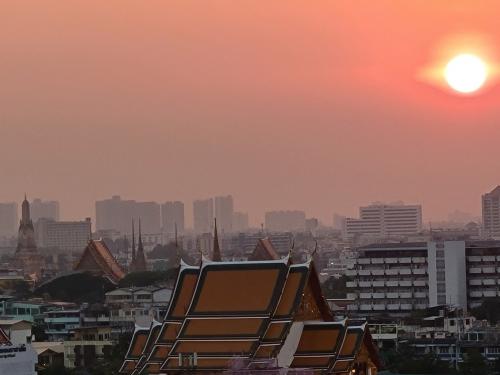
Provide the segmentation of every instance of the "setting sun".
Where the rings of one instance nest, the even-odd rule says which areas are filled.
[[[445,68],[444,75],[447,83],[455,91],[466,94],[472,93],[480,89],[485,82],[488,75],[487,67],[483,60],[476,56],[471,54],[460,54],[449,61]]]

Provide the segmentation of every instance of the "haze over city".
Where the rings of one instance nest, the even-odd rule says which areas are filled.
[[[95,201],[116,194],[133,200],[186,201],[222,194],[234,194],[240,210],[249,212],[253,226],[258,224],[267,209],[300,209],[331,224],[332,212],[355,216],[359,206],[375,201],[401,201],[423,204],[424,220],[445,218],[456,209],[480,215],[480,195],[499,184],[499,86],[490,85],[477,97],[458,96],[421,78],[422,69],[432,64],[439,46],[468,32],[490,45],[490,56],[496,56],[500,35],[497,23],[498,1],[457,1],[452,9],[447,1],[415,2],[364,1],[353,7],[350,1],[318,2],[314,8],[306,1],[282,2],[228,1],[204,2],[183,0],[164,2],[94,1],[62,2],[10,2],[2,5],[0,43],[3,52],[0,61],[0,128],[0,169],[4,175],[0,201],[21,201],[23,194],[61,201],[63,219],[93,216]]]

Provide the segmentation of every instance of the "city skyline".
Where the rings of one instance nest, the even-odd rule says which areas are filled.
[[[478,215],[480,211],[480,192],[491,190],[500,180],[497,170],[500,108],[496,105],[500,87],[488,87],[479,96],[466,98],[446,92],[417,78],[443,40],[465,32],[487,34],[495,46],[500,38],[495,11],[485,12],[483,8],[498,9],[498,3],[486,1],[481,8],[469,1],[452,8],[445,2],[401,4],[385,1],[354,7],[348,1],[324,2],[313,8],[301,2],[283,4],[251,2],[241,6],[225,0],[215,5],[186,1],[140,5],[125,1],[118,4],[121,16],[117,17],[115,4],[92,1],[48,7],[34,1],[27,13],[17,3],[7,4],[0,42],[6,49],[1,64],[2,131],[0,169],[8,176],[0,201],[19,201],[19,190],[30,189],[30,195],[60,200],[67,220],[88,216],[93,202],[116,193],[136,199],[161,201],[173,199],[188,202],[201,197],[232,193],[253,219],[268,209],[303,209],[326,222],[334,211],[352,216],[360,204],[397,199],[424,205],[426,217],[442,218],[459,203],[462,210]]]

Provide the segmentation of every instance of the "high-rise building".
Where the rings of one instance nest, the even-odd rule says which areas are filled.
[[[0,237],[11,236],[15,235],[16,229],[18,222],[17,203],[13,202],[9,203],[0,203]]]
[[[194,232],[198,234],[204,233],[208,233],[212,231],[214,219],[214,211],[213,198],[202,200],[197,200],[193,202],[193,210],[194,228]]]
[[[399,204],[374,204],[360,208],[360,219],[350,218],[345,218],[345,234],[349,236],[360,234],[383,237],[388,236],[402,236],[419,233],[422,229],[422,209],[420,205],[407,205]]]
[[[265,213],[265,228],[270,232],[302,231],[306,230],[305,229],[306,217],[305,212],[296,210],[294,211],[273,211]]]
[[[60,217],[60,207],[58,201],[44,201],[36,197],[31,204],[31,217],[34,223],[40,218],[50,219],[58,221]]]
[[[233,199],[234,198],[230,195],[226,196],[221,196],[215,197],[214,201],[215,213],[215,217],[217,218],[218,230],[224,233],[231,233],[233,229],[232,230],[234,208]]]
[[[114,196],[110,199],[96,201],[96,231],[111,230],[116,230],[123,234],[130,234],[131,229],[130,224],[132,218],[141,219],[143,232],[149,234],[160,233],[160,205],[155,202],[137,202],[134,200],[123,200],[118,196]]]
[[[162,231],[165,233],[170,235],[175,233],[175,227],[177,227],[177,232],[180,234],[184,233],[185,227],[184,204],[185,203],[178,201],[165,202],[165,203],[161,205],[161,209]]]
[[[57,221],[42,218],[36,222],[35,227],[36,241],[39,247],[56,248],[70,252],[83,252],[88,242],[91,238],[91,219],[87,218],[82,221]]]
[[[484,194],[482,197],[482,209],[483,231],[484,236],[489,237],[500,237],[500,186],[498,186],[489,193]]]
[[[233,223],[232,228],[234,233],[243,232],[247,231],[249,227],[249,218],[248,213],[238,212],[234,212],[233,215]]]

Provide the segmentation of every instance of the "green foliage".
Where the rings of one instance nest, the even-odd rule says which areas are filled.
[[[322,291],[325,298],[333,298],[342,299],[347,297],[347,291],[346,282],[350,279],[346,276],[342,276],[339,278],[331,277],[322,284]]]
[[[489,372],[488,366],[482,355],[479,351],[475,349],[470,349],[464,356],[464,361],[459,365],[460,370],[460,374],[467,375],[483,375]]]
[[[484,299],[482,304],[471,311],[472,315],[476,317],[477,319],[482,320],[486,319],[490,323],[494,325],[500,321],[500,298],[488,298]]]
[[[175,280],[177,273],[177,269],[172,269],[165,271],[153,271],[133,272],[126,275],[119,283],[119,287],[130,287],[134,286],[139,287],[153,285],[162,282],[173,280]]]
[[[442,361],[433,354],[417,355],[413,348],[407,345],[400,345],[397,350],[393,349],[386,351],[381,351],[381,356],[383,361],[386,365],[386,369],[392,372],[403,374],[454,374],[455,371],[448,362]]]
[[[42,296],[48,296],[52,299],[78,303],[102,303],[105,298],[105,293],[115,288],[114,285],[108,280],[102,277],[94,276],[89,273],[76,273],[57,278],[38,287],[35,291],[35,295]]]

